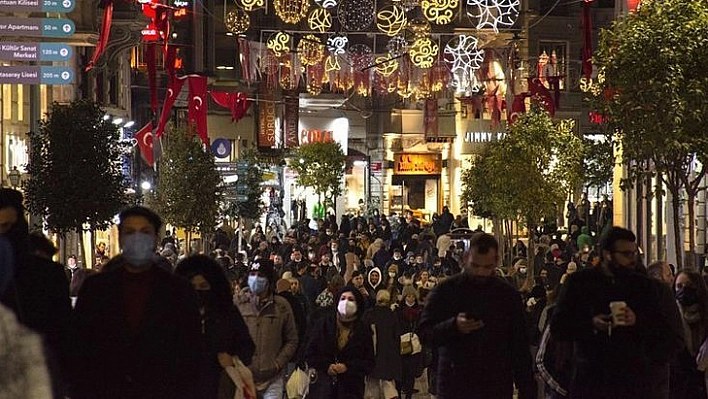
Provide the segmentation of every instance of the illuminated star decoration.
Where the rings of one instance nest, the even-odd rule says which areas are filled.
[[[331,54],[335,56],[342,55],[346,53],[349,42],[348,38],[343,35],[333,35],[328,38],[326,43],[327,49]]]
[[[466,0],[467,8],[466,12],[472,23],[475,24],[477,29],[492,28],[494,32],[498,32],[500,28],[507,28],[512,26],[515,22],[519,14],[520,0]]]
[[[479,69],[483,60],[484,51],[477,48],[478,40],[475,36],[461,34],[449,41],[444,50],[445,61],[452,73],[455,73],[460,71],[465,72],[473,71]]]

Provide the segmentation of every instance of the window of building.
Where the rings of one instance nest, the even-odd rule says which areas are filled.
[[[567,70],[567,42],[562,42],[540,41],[539,46],[537,62],[536,75],[547,88],[552,89],[557,84],[562,91],[566,88]]]
[[[23,121],[24,115],[24,94],[23,85],[19,84],[20,85],[16,85],[17,89],[17,95],[16,99],[17,119],[19,121]]]
[[[8,84],[2,84],[2,107],[3,119],[8,120],[12,119],[12,85]]]

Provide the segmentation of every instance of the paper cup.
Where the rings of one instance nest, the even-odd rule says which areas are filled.
[[[613,323],[614,325],[619,326],[626,325],[624,310],[627,306],[627,303],[623,301],[614,301],[609,304],[611,312]]]

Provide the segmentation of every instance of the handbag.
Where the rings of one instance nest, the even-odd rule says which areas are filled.
[[[288,399],[302,399],[306,398],[309,393],[310,383],[310,377],[308,373],[303,370],[299,367],[296,367],[295,369],[288,379],[286,383],[286,391]]]
[[[401,355],[412,355],[422,352],[422,346],[419,337],[416,333],[411,332],[400,335],[400,343]]]

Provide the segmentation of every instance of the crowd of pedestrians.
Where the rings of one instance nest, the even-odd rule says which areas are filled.
[[[537,231],[531,257],[528,243],[519,240],[513,248],[513,259],[502,261],[498,239],[480,229],[461,239],[451,239],[450,230],[465,226],[464,218],[453,216],[446,208],[427,225],[412,215],[334,218],[301,223],[282,235],[274,228],[257,226],[240,240],[219,229],[212,239],[214,250],[205,255],[170,234],[160,238],[163,227],[160,217],[145,207],[132,207],[119,214],[120,255],[102,261],[100,273],[80,273],[73,258],[64,266],[50,260],[56,251],[46,237],[29,234],[19,192],[0,190],[0,299],[0,398],[222,398],[247,397],[271,399],[293,397],[291,376],[304,374],[309,382],[309,398],[405,399],[427,395],[440,399],[580,398],[603,399],[661,398],[682,399],[707,398],[708,340],[708,290],[701,274],[688,270],[676,271],[662,262],[643,267],[633,232],[618,227],[588,228],[579,216],[565,234],[542,225]],[[241,386],[234,373],[245,377]]]

